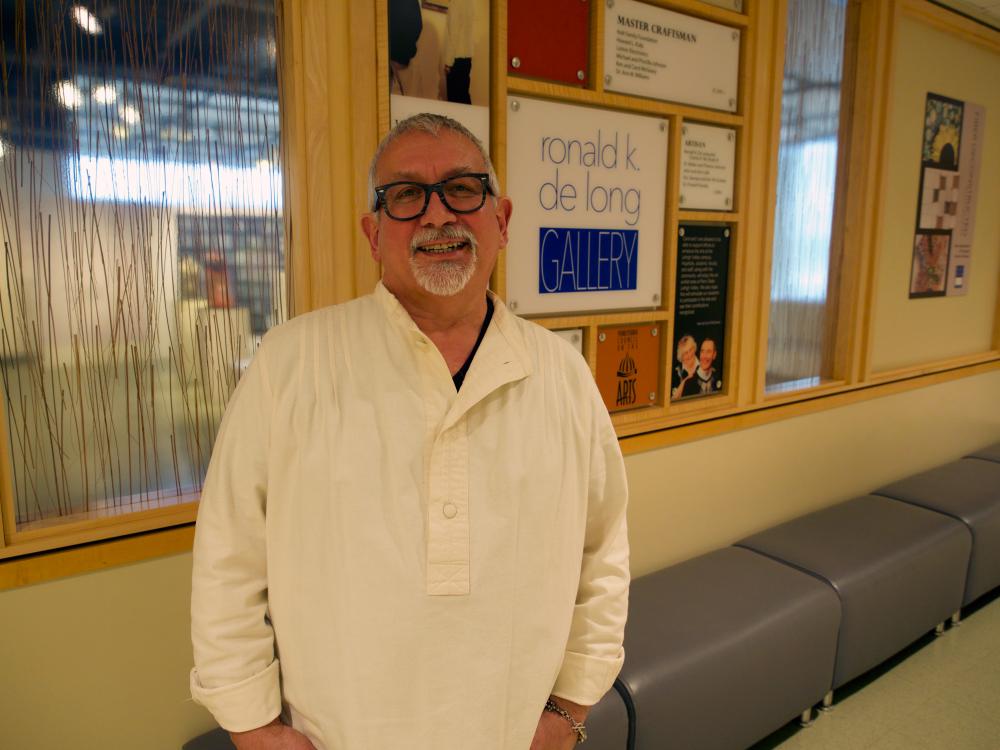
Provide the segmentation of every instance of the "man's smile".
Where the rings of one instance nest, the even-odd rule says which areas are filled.
[[[459,250],[467,250],[469,246],[468,242],[461,240],[447,242],[429,243],[418,245],[416,250],[420,252],[431,254],[443,254]]]

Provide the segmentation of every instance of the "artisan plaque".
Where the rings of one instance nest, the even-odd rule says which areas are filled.
[[[586,86],[588,82],[588,51],[590,4],[579,0],[507,0],[507,28],[508,74],[513,75],[547,79],[569,85]]]
[[[675,318],[672,354],[675,358],[671,378],[671,400],[717,393],[723,386],[724,343],[730,239],[731,231],[727,225],[683,224],[679,227],[675,296]]]
[[[733,112],[737,110],[740,30],[631,0],[616,0],[607,11],[604,30],[604,50],[605,90],[683,103]]]
[[[575,328],[573,329],[563,329],[552,331],[556,334],[568,342],[582,355],[583,353],[583,329],[579,328]]]
[[[596,381],[604,402],[610,412],[614,412],[656,405],[660,400],[658,388],[662,347],[660,334],[662,322],[653,322],[601,327],[598,332]]]
[[[733,129],[694,124],[687,124],[682,127],[682,147],[681,186],[678,201],[680,208],[687,210],[716,210],[729,211],[733,209],[733,193],[735,162],[735,147],[736,133]]]
[[[546,314],[660,306],[667,149],[667,121],[656,118],[511,96],[508,101],[507,134],[508,191],[515,199],[516,219],[511,223],[506,264],[508,303],[517,314]]]

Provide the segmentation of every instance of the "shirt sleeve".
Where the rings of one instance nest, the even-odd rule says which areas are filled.
[[[594,415],[586,531],[580,580],[566,652],[552,694],[582,705],[594,705],[610,689],[624,662],[623,638],[628,606],[629,570],[629,552],[626,521],[627,483],[622,455],[610,418],[591,379]]]
[[[219,431],[201,497],[194,545],[192,591],[192,637],[195,667],[191,670],[190,685],[193,700],[207,707],[222,727],[230,731],[247,731],[268,723],[281,713],[279,666],[275,654],[273,632],[267,617],[267,586],[265,526],[268,450],[271,397],[262,347],[241,379],[231,399]]]

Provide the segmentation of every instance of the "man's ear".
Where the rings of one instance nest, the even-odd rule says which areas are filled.
[[[507,196],[503,196],[497,199],[496,210],[496,215],[499,231],[501,238],[501,246],[505,248],[508,243],[508,227],[510,218],[512,214],[512,202]]]
[[[373,213],[366,213],[361,218],[361,226],[369,242],[371,255],[376,262],[381,262],[381,258],[379,250],[379,233],[380,229],[379,222]]]

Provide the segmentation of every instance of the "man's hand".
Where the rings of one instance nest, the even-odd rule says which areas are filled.
[[[276,718],[268,724],[253,730],[245,732],[231,732],[230,736],[237,750],[315,750],[314,746],[306,736]]]
[[[543,710],[529,750],[569,750],[577,745],[577,736],[565,718],[551,711]],[[584,722],[589,711],[589,707],[578,704],[553,696],[553,700],[564,709],[578,722]]]

